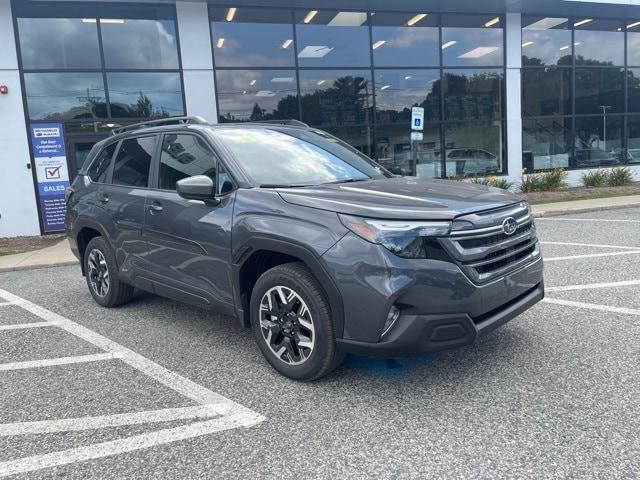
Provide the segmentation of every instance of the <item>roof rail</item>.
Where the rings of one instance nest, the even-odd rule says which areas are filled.
[[[283,119],[281,120],[267,120],[251,121],[248,123],[260,123],[280,125],[293,126],[303,127],[306,128],[310,128],[309,125],[299,120],[293,119]]]
[[[209,122],[200,116],[181,116],[179,117],[173,117],[146,121],[112,129],[111,132],[114,135],[129,131],[155,126],[171,125],[190,124],[209,124]]]

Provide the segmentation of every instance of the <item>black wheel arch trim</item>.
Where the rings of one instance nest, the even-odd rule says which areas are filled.
[[[90,228],[99,232],[101,236],[109,246],[113,249],[113,246],[108,235],[106,233],[106,229],[98,222],[89,218],[84,217],[80,217],[75,220],[73,225],[72,234],[77,245],[78,236],[81,230],[85,228]],[[83,258],[79,258],[83,277],[85,274],[85,267]],[[79,244],[78,246],[78,253],[79,251]]]
[[[250,314],[248,308],[250,299],[241,297],[240,272],[241,268],[250,257],[252,252],[260,250],[268,250],[296,257],[306,264],[321,285],[328,298],[332,316],[336,338],[342,338],[344,327],[344,311],[342,297],[337,286],[320,261],[319,256],[307,247],[292,241],[266,236],[256,236],[251,238],[234,250],[232,268],[232,279],[234,300],[238,317],[242,326],[250,328]]]

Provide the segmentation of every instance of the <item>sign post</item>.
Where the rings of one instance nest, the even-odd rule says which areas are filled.
[[[417,147],[414,142],[423,142],[424,114],[424,108],[413,106],[411,113],[411,136],[412,158],[412,173],[417,176]]]
[[[64,232],[65,204],[65,190],[69,185],[69,181],[64,141],[63,126],[59,123],[39,123],[30,125],[32,149],[35,163],[38,186],[38,194],[43,227],[45,233]]]

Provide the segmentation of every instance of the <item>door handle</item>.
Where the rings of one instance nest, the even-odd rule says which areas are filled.
[[[109,195],[103,192],[101,194],[100,192],[99,198],[100,202],[104,203],[108,203],[109,199]]]
[[[163,211],[163,207],[162,206],[159,202],[155,201],[153,203],[148,206],[148,209],[151,214],[159,213]]]

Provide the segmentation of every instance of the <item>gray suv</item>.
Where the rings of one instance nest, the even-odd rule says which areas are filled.
[[[543,266],[529,205],[510,192],[467,183],[393,176],[375,162],[333,136],[295,121],[211,125],[198,118],[177,118],[123,127],[93,148],[84,167],[67,192],[66,228],[72,251],[78,256],[91,295],[101,306],[114,307],[130,300],[136,288],[236,317],[243,326],[252,328],[260,350],[275,369],[294,380],[313,380],[326,374],[339,364],[345,353],[390,356],[413,355],[467,346],[544,298]]]

